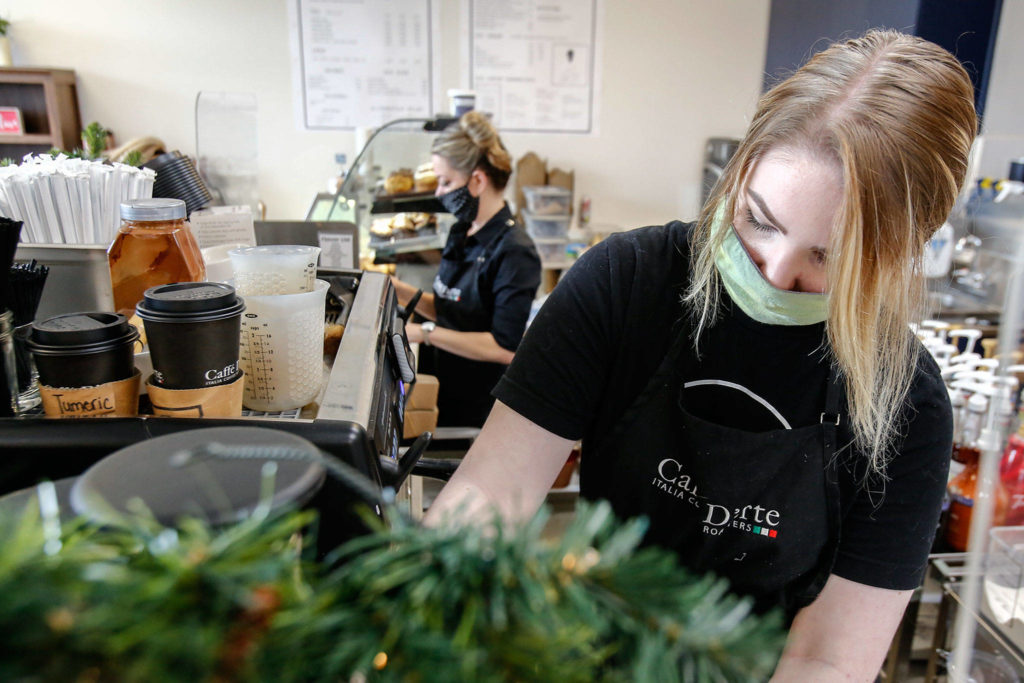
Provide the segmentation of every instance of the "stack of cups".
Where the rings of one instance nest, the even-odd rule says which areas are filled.
[[[154,372],[147,382],[147,389],[155,414],[183,417],[238,417],[242,407],[243,374],[239,368],[240,318],[247,305],[229,284],[204,282],[186,282],[158,286],[148,289],[135,309],[144,324]]]
[[[25,343],[32,354],[37,369],[45,414],[50,417],[70,418],[108,416],[131,416],[137,414],[140,375],[134,366],[134,345],[140,335],[123,314],[103,312],[84,312],[67,314],[32,323]]]
[[[245,373],[243,404],[251,410],[273,412],[300,409],[318,397],[323,378],[323,337],[327,282],[314,278],[320,248],[300,245],[269,245],[230,250],[235,287],[246,300],[247,308],[241,320],[240,365]]]

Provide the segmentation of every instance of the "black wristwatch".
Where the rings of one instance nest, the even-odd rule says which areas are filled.
[[[421,329],[423,336],[423,343],[428,346],[431,346],[430,339],[430,333],[434,331],[436,327],[436,323],[433,321],[426,321],[421,324]]]

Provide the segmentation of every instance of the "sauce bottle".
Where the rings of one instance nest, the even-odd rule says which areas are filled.
[[[950,481],[947,487],[950,498],[949,518],[946,533],[946,541],[952,550],[961,552],[966,550],[968,546],[972,512],[977,493],[978,465],[980,454],[978,442],[988,406],[988,399],[980,393],[975,393],[968,401],[967,411],[962,430],[962,440],[957,454],[964,463],[964,469]],[[999,478],[995,480],[993,526],[1003,525],[1009,505],[1009,497]]]
[[[1005,523],[1009,526],[1016,526],[1024,524],[1024,415],[1020,415],[1022,419],[1016,433],[1010,435],[1006,448],[1001,459],[999,468],[1000,478],[1007,490],[1010,500]],[[1020,408],[1024,412],[1024,401]]]
[[[198,244],[186,220],[186,205],[182,200],[166,198],[128,200],[120,205],[122,223],[118,234],[107,251],[114,299],[114,309],[130,318],[147,289],[159,285],[181,282],[203,281],[206,277],[204,263]]]

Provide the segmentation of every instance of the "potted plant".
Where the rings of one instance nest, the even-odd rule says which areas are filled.
[[[10,21],[0,17],[0,67],[7,66],[12,66],[11,50],[8,35],[8,31],[10,27]]]

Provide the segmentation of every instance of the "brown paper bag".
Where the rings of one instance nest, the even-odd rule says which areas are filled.
[[[97,417],[124,417],[137,415],[140,378],[140,372],[136,369],[132,377],[122,380],[91,387],[73,388],[40,386],[40,392],[46,417],[69,419]]]
[[[164,388],[154,384],[152,375],[147,381],[146,386],[155,415],[177,417],[241,417],[244,381],[244,373],[240,372],[238,378],[231,383],[212,387],[178,390]]]

